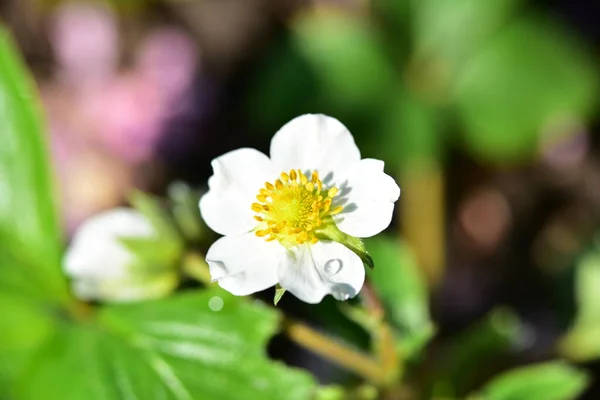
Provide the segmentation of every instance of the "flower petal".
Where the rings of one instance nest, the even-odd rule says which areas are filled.
[[[317,244],[301,246],[294,252],[288,252],[288,262],[279,267],[279,283],[284,288],[304,302],[315,304],[320,302],[326,294],[331,294],[338,300],[346,300],[356,295],[362,287],[365,277],[365,273],[363,264],[359,257],[343,245],[336,242],[318,242]]]
[[[209,266],[212,279],[217,281],[221,287],[235,295],[242,296],[264,290],[276,284],[278,280],[277,272],[280,262],[284,260],[284,248],[277,242],[267,242],[251,233],[239,235],[225,236],[216,241],[210,248],[206,256],[206,260]]]
[[[266,155],[254,149],[242,148],[225,154],[213,160],[212,163],[214,174],[208,181],[209,191],[201,199],[199,205],[202,216],[207,225],[213,230],[222,235],[241,234],[249,231],[255,227],[256,223],[253,219],[253,213],[251,209],[251,204],[256,201],[255,197],[265,182],[272,179],[273,174],[270,160]]]
[[[340,230],[355,237],[369,237],[379,233],[389,226],[392,218],[394,206],[400,195],[400,189],[393,178],[383,172],[384,166],[383,161],[372,159],[364,159],[342,172],[343,178],[338,185],[340,192],[333,206],[340,204],[344,207],[341,213],[334,218]]]
[[[346,167],[360,161],[360,152],[350,132],[341,122],[334,118],[319,114],[306,114],[298,117],[285,124],[274,136],[271,142],[270,153],[273,163],[282,171],[287,171],[291,169],[316,170],[324,177],[328,174],[340,168]]]
[[[128,275],[127,268],[136,258],[119,242],[119,237],[128,237],[149,238],[156,234],[155,228],[151,224],[141,213],[133,209],[123,208],[116,208],[99,213],[86,220],[77,230],[63,260],[63,264],[66,274],[72,277],[94,277],[98,279],[104,279],[122,277]]]

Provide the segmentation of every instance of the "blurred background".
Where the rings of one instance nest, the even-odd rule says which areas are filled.
[[[600,259],[593,242],[600,225],[600,103],[600,3],[562,0],[124,0],[116,1],[0,0],[0,17],[11,30],[39,85],[48,124],[53,161],[59,184],[62,222],[69,234],[89,215],[124,203],[132,187],[162,195],[171,181],[180,180],[203,189],[211,173],[210,160],[227,151],[247,145],[268,152],[269,139],[290,118],[309,112],[329,114],[341,120],[352,131],[364,157],[382,159],[403,190],[391,230],[412,252],[428,283],[433,320],[438,330],[422,368],[444,368],[443,360],[454,357],[448,346],[499,306],[509,307],[524,326],[509,356],[504,355],[488,368],[491,372],[510,364],[545,360],[559,353],[584,365],[595,376],[587,398],[600,397],[600,363],[592,360],[600,354]],[[340,371],[288,343],[284,338],[275,338],[270,349],[275,356],[310,369],[325,383],[340,380]],[[326,321],[327,310],[314,315],[310,308],[285,297],[281,304],[288,312],[332,325],[328,328],[359,342],[365,339],[342,322]],[[458,377],[469,365],[456,366]]]

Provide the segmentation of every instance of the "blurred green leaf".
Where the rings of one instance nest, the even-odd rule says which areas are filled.
[[[43,303],[49,299],[63,303],[68,298],[66,282],[60,271],[61,236],[58,223],[46,143],[45,133],[42,127],[41,109],[37,93],[28,71],[17,53],[16,47],[6,30],[0,26],[0,106],[0,311],[0,398],[8,397],[9,383],[15,379],[48,336],[53,332],[53,305]]]
[[[387,168],[393,171],[402,167],[435,163],[439,161],[443,144],[441,135],[438,110],[420,101],[404,88],[398,85],[389,103],[384,110],[381,120],[381,127],[369,137],[365,143],[360,143],[367,153],[384,160]]]
[[[313,112],[324,112],[323,102],[319,95],[320,86],[315,72],[296,45],[293,38],[284,37],[281,41],[275,42],[271,47],[270,53],[266,55],[254,73],[255,77],[250,83],[246,100],[247,118],[252,123],[258,134],[262,133],[269,137],[289,120],[301,114]]]
[[[576,276],[575,281],[576,299],[578,307],[578,321],[583,324],[594,323],[600,325],[600,252],[598,248],[594,248],[581,259],[576,267]]]
[[[376,267],[367,271],[368,276],[380,297],[397,333],[401,355],[405,358],[412,358],[416,356],[434,334],[434,329],[428,307],[428,294],[425,282],[408,247],[397,239],[381,235],[365,241]]]
[[[471,326],[454,340],[447,353],[444,357],[439,357],[444,361],[437,372],[434,385],[435,395],[440,397],[451,396],[465,396],[478,381],[485,377],[497,367],[494,363],[509,354],[523,345],[524,335],[523,327],[517,316],[511,310],[504,308],[499,308],[492,311],[484,318]]]
[[[488,0],[483,2],[479,0],[407,0],[411,4],[413,27],[413,33],[417,58],[423,58],[440,63],[454,74],[478,49],[485,45],[486,41],[501,27],[512,14],[521,1],[517,0]]]
[[[595,247],[584,255],[577,264],[575,274],[575,292],[577,307],[577,314],[572,329],[563,337],[559,343],[559,349],[561,353],[570,358],[580,361],[589,360],[595,358],[600,357],[600,253],[597,247]]]
[[[457,105],[464,126],[466,145],[477,155],[489,161],[499,162],[520,160],[534,155],[538,146],[539,133],[550,124],[585,119],[592,109],[597,92],[597,75],[594,67],[581,45],[554,24],[528,19],[520,19],[503,29],[466,65],[459,77],[455,92]]]
[[[274,310],[229,294],[219,289],[213,289],[202,292],[178,295],[164,300],[103,308],[98,318],[98,325],[64,326],[62,330],[48,345],[20,382],[16,399],[71,400],[88,398],[93,394],[96,399],[153,398],[178,399],[311,399],[316,389],[313,379],[307,374],[268,360],[265,351],[266,342],[274,334],[278,324],[278,315]],[[214,311],[209,308],[209,302],[216,296],[223,301],[221,310]]]
[[[42,113],[37,92],[26,67],[18,55],[12,40],[6,30],[0,26],[0,108],[0,225],[1,251],[10,252],[20,261],[20,265],[11,265],[11,268],[30,269],[24,272],[32,285],[38,285],[47,296],[64,299],[66,295],[66,283],[60,272],[61,237],[51,176],[51,169],[47,154],[46,135],[43,128]]]
[[[162,240],[168,240],[174,242],[180,242],[180,236],[173,218],[161,203],[160,199],[140,191],[135,191],[130,196],[130,201],[133,206],[147,218],[158,233]]]
[[[586,387],[589,381],[587,374],[563,362],[558,361],[517,368],[502,374],[494,379],[483,388],[482,395],[485,400],[566,400],[575,399]]]
[[[36,352],[41,344],[50,337],[54,329],[54,322],[51,314],[45,310],[41,309],[38,304],[27,295],[21,296],[0,292],[0,309],[2,313],[0,320],[0,398],[10,398],[8,390],[11,382],[22,372],[27,363]]]
[[[193,242],[197,242],[202,238],[204,231],[204,227],[202,219],[198,211],[198,205],[201,194],[183,182],[177,181],[169,185],[168,189],[169,197],[172,203],[172,213],[175,220],[180,231],[187,241]]]
[[[346,113],[368,114],[385,103],[390,86],[394,83],[394,73],[391,65],[387,59],[374,29],[363,20],[346,14],[332,13],[325,16],[314,13],[304,15],[297,20],[294,31],[297,46],[313,69],[322,86],[322,96],[335,108]]]

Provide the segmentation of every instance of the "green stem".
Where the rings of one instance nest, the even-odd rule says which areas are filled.
[[[209,286],[213,284],[208,265],[205,260],[203,256],[199,254],[194,252],[190,252],[184,256],[182,263],[182,269],[185,274],[190,277],[197,280],[207,286]]]

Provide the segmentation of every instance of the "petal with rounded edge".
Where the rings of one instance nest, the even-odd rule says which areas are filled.
[[[273,174],[270,160],[266,155],[254,149],[242,148],[225,154],[213,160],[212,164],[214,175],[208,180],[209,190],[201,199],[199,205],[202,217],[208,226],[216,232],[223,235],[241,234],[252,230],[256,225],[251,208],[252,203],[256,201],[255,197],[265,182],[272,180]]]
[[[317,170],[324,177],[329,173],[353,164],[360,160],[360,152],[354,141],[353,137],[349,131],[341,122],[334,118],[320,114],[307,114],[295,118],[283,126],[274,136],[271,141],[270,154],[273,164],[283,171],[288,171],[292,169],[300,169],[304,171]]]
[[[267,242],[251,233],[227,236],[218,239],[209,249],[206,258],[212,279],[217,281],[222,288],[235,295],[242,296],[264,290],[276,284],[278,280],[277,274],[278,266],[284,258],[284,248],[277,242]]]
[[[339,184],[340,191],[334,202],[334,206],[340,205],[344,206],[342,212],[333,218],[341,231],[356,237],[370,237],[379,233],[388,227],[393,216],[394,204],[400,196],[400,189],[392,177],[384,173],[384,165],[383,161],[372,159],[364,159],[342,172],[343,178]]]
[[[63,263],[66,274],[72,277],[84,277],[111,278],[127,276],[127,266],[133,262],[134,256],[119,241],[119,237],[128,237],[149,238],[156,234],[156,230],[147,219],[137,210],[126,208],[116,208],[96,214],[83,222],[76,232],[71,243],[66,252]]]
[[[336,242],[319,242],[313,245],[300,246],[297,251],[288,253],[287,263],[281,265],[279,269],[279,282],[281,286],[304,302],[314,304],[320,302],[326,294],[330,294],[338,300],[346,300],[357,295],[362,287],[365,279],[365,273],[363,264],[359,257],[343,245]]]

